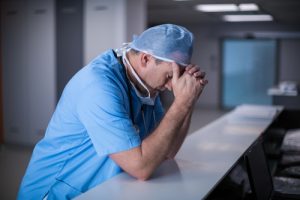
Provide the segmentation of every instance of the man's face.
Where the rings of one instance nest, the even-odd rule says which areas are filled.
[[[163,61],[161,62],[155,62],[155,58],[153,56],[147,67],[147,72],[144,78],[144,80],[147,84],[150,89],[151,87],[152,92],[156,92],[163,91],[166,89],[172,91],[172,80],[173,74],[172,63]],[[181,71],[181,75],[184,71],[184,68],[180,67]]]

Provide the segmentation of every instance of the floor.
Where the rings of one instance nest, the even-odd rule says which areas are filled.
[[[30,159],[33,147],[28,147],[12,145],[1,145],[0,148],[0,200],[11,200],[16,199],[17,194],[20,183],[26,169],[28,163]],[[189,131],[189,134],[193,133],[196,130],[202,127],[226,113],[227,112],[223,111],[212,109],[196,108],[193,114]]]

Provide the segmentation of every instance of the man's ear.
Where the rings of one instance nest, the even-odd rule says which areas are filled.
[[[150,55],[145,53],[141,52],[140,57],[141,66],[144,67],[146,67],[150,61],[151,57]]]

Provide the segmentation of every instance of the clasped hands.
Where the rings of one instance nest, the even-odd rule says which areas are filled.
[[[198,66],[193,64],[188,65],[188,66],[183,69],[179,66],[177,64],[173,63],[173,75],[172,82],[173,92],[176,100],[176,97],[182,104],[186,104],[193,105],[199,97],[202,92],[203,89],[208,82],[205,78],[205,72],[202,72]]]
[[[200,69],[197,65],[192,64],[188,65],[185,69],[185,73],[187,73],[197,79],[203,87],[208,83],[208,80],[205,79],[206,74],[205,72],[200,70]]]

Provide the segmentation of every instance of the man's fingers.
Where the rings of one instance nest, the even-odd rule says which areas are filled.
[[[193,72],[193,76],[197,78],[204,78],[206,74],[205,72],[198,71],[194,73]]]
[[[201,70],[197,67],[192,67],[192,68],[188,70],[188,73],[192,75],[193,74]]]
[[[204,79],[200,79],[200,83],[203,87],[204,86],[208,83],[208,80]]]
[[[206,74],[206,73],[201,71],[198,65],[196,65],[190,64],[192,65],[188,65],[185,69],[186,72],[191,75],[197,78],[204,78]]]
[[[185,67],[185,71],[189,71],[193,66],[191,65],[189,65]]]

